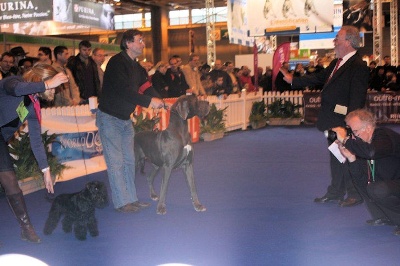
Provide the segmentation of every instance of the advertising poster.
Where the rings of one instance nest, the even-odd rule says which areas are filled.
[[[300,28],[300,33],[308,33],[332,31],[334,14],[334,2],[331,0],[259,0],[255,1],[247,1],[248,19],[248,28],[250,36],[258,36],[263,34],[267,29],[273,31],[285,31]]]

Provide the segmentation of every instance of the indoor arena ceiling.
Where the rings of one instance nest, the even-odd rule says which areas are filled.
[[[150,11],[150,7],[153,6],[166,7],[172,10],[176,10],[192,8],[205,8],[206,0],[171,0],[173,1],[167,0],[120,0],[120,5],[114,4],[116,14],[120,14],[135,13],[143,11]],[[214,0],[214,7],[221,7],[226,6],[227,0]]]

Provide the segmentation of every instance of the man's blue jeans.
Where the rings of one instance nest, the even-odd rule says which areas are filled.
[[[108,178],[112,192],[112,199],[115,208],[119,208],[127,204],[135,202],[138,200],[136,192],[135,181],[135,168],[134,145],[134,128],[131,120],[123,120],[107,114],[98,110],[97,113],[96,123],[99,133],[103,148],[103,152],[107,167]]]

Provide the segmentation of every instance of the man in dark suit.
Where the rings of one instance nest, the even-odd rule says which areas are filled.
[[[367,93],[369,72],[368,67],[357,52],[361,40],[358,29],[352,26],[343,26],[338,33],[334,41],[335,51],[337,59],[333,60],[328,67],[318,73],[296,78],[283,69],[284,78],[288,83],[292,84],[292,88],[298,88],[308,86],[323,85],[323,89],[321,93],[321,107],[318,116],[317,127],[321,132],[336,127],[344,127],[345,123],[344,119],[347,114],[352,111],[364,107]],[[330,162],[331,170],[331,183],[325,195],[314,200],[316,203],[324,203],[334,201],[339,201],[339,205],[343,207],[348,207],[357,205],[363,202],[361,197],[355,188],[346,165],[341,163],[331,154]],[[343,199],[347,192],[347,199]]]

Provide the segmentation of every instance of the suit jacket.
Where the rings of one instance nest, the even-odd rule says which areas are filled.
[[[368,68],[357,52],[357,53],[348,59],[335,73],[327,83],[329,77],[336,65],[337,59],[333,60],[328,67],[318,73],[301,77],[293,77],[292,88],[296,88],[319,85],[324,85],[321,94],[321,107],[318,115],[317,128],[322,131],[339,126],[345,126],[344,117],[350,112],[357,109],[364,108],[368,86],[369,72]],[[338,109],[343,110],[338,112]]]

